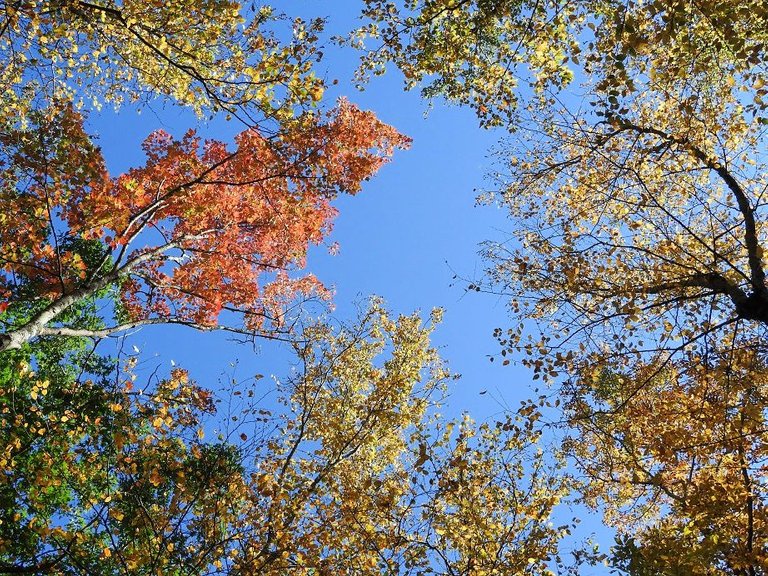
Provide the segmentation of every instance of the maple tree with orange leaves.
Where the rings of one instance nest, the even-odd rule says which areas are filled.
[[[3,349],[17,347],[33,338],[46,335],[101,336],[145,324],[180,323],[203,329],[214,328],[222,311],[241,314],[241,324],[226,329],[248,334],[284,328],[286,307],[297,294],[327,296],[325,288],[311,275],[295,278],[290,274],[303,266],[308,245],[320,243],[330,228],[335,211],[330,202],[338,193],[355,193],[395,149],[407,146],[408,138],[342,99],[332,113],[301,117],[278,137],[266,138],[253,128],[238,134],[233,151],[220,141],[203,141],[191,130],[180,141],[159,130],[144,141],[147,164],[115,178],[108,175],[100,152],[84,131],[80,114],[67,105],[33,114],[29,127],[2,134],[2,206],[3,220],[0,256],[3,272],[1,305],[4,309],[27,293],[35,293],[34,314],[19,325],[7,325],[1,337]],[[94,332],[58,323],[56,318],[76,301],[97,297],[110,287],[117,293],[116,321]]]

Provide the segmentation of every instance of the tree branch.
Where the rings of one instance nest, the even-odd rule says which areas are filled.
[[[220,331],[253,336],[255,331],[242,328],[220,325],[210,325],[184,319],[171,317],[167,318],[161,317],[156,317],[124,323],[100,329],[84,329],[65,327],[42,327],[35,336],[56,336],[73,337],[104,338],[112,336],[118,333],[146,326],[171,324],[187,326],[199,331]],[[289,341],[288,339],[268,332],[259,332],[258,337],[281,341]]]
[[[765,285],[766,276],[762,266],[761,255],[756,228],[754,210],[745,191],[736,179],[723,164],[718,162],[686,138],[681,138],[670,135],[659,129],[639,126],[629,121],[617,118],[620,130],[630,130],[640,134],[648,134],[656,136],[680,146],[685,149],[704,165],[707,169],[716,172],[732,193],[744,221],[744,237],[750,271],[750,279],[752,292],[761,298],[768,298],[768,292]]]
[[[52,321],[59,315],[78,302],[93,296],[103,289],[117,282],[121,276],[130,273],[132,269],[168,250],[179,247],[184,238],[182,238],[141,253],[121,267],[116,268],[109,273],[98,279],[90,282],[68,294],[63,295],[33,317],[21,327],[0,334],[0,352],[9,349],[19,348],[25,343],[40,335],[48,323]]]

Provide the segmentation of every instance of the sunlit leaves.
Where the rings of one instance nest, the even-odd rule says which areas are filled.
[[[5,64],[0,75],[3,114],[24,116],[32,104],[54,98],[72,99],[91,109],[106,101],[119,106],[123,101],[144,103],[163,96],[203,114],[222,110],[253,126],[269,119],[283,120],[293,116],[295,108],[315,104],[323,94],[323,82],[315,76],[312,67],[319,56],[315,44],[323,21],[306,23],[299,20],[288,22],[267,7],[249,10],[232,0],[193,0],[177,2],[61,2],[38,0],[31,2],[7,2],[2,6],[0,45]]]
[[[404,71],[409,87],[425,82],[425,94],[472,106],[486,125],[504,124],[517,134],[500,148],[496,187],[482,198],[508,211],[514,224],[509,239],[485,244],[490,278],[471,286],[508,296],[514,327],[496,330],[506,361],[519,353],[537,377],[560,383],[574,431],[572,450],[586,475],[585,497],[603,507],[610,522],[624,530],[615,565],[634,574],[758,574],[765,570],[763,421],[765,409],[762,389],[768,302],[763,256],[766,239],[765,173],[766,7],[762,2],[588,1],[570,2],[366,2],[367,24],[355,38],[371,43],[362,70],[380,71],[391,61]]]
[[[764,570],[767,565],[765,523],[765,369],[755,353],[736,351],[718,360],[691,355],[684,360],[664,365],[641,365],[627,371],[613,372],[606,370],[576,384],[569,408],[577,433],[569,445],[590,481],[585,494],[590,503],[608,502],[606,520],[635,542],[625,541],[618,554],[620,564],[642,574],[641,568],[703,574],[741,573],[750,569]]]
[[[403,71],[408,89],[423,84],[423,94],[428,97],[444,97],[450,101],[471,105],[478,113],[484,124],[490,126],[504,124],[513,118],[519,103],[519,79],[539,90],[551,86],[561,86],[570,82],[573,76],[565,57],[579,50],[571,34],[572,23],[579,18],[570,3],[521,1],[463,2],[436,0],[400,3],[373,0],[365,3],[364,18],[369,22],[349,37],[350,43],[365,50],[359,76],[362,81],[371,75],[385,72],[387,62],[392,61]]]
[[[40,339],[23,351],[5,351],[0,374],[0,392],[4,400],[0,421],[3,512],[0,519],[0,568],[13,571],[54,565],[63,573],[84,568],[120,574],[155,574],[179,571],[194,574],[421,574],[469,571],[477,575],[518,571],[546,575],[556,563],[557,544],[569,527],[549,524],[551,513],[570,485],[558,472],[559,456],[545,453],[537,446],[539,409],[530,403],[497,423],[477,425],[467,416],[460,422],[447,421],[436,414],[449,374],[428,339],[440,312],[435,311],[428,326],[416,314],[394,318],[375,301],[354,324],[344,327],[318,323],[308,327],[296,349],[297,370],[277,386],[278,406],[261,405],[267,383],[258,380],[248,385],[238,417],[249,421],[212,440],[204,440],[216,418],[214,395],[191,381],[185,371],[176,368],[156,382],[137,377],[137,357],[122,358],[123,367],[113,374],[107,362],[99,378],[91,379],[86,369],[62,374],[62,338]],[[59,344],[59,354],[49,359],[45,347]],[[30,369],[30,351],[42,369]]]
[[[358,323],[339,332],[322,325],[310,328],[308,344],[299,347],[300,372],[284,385],[291,415],[283,420],[282,438],[273,440],[254,480],[256,506],[248,520],[249,541],[238,557],[236,568],[246,574],[332,574],[350,572],[357,574],[436,574],[466,571],[477,574],[493,574],[521,570],[544,575],[554,565],[557,545],[568,529],[547,524],[553,509],[568,490],[568,478],[557,475],[558,455],[546,456],[535,447],[538,409],[527,405],[519,413],[492,425],[477,425],[467,417],[461,423],[447,421],[433,413],[448,374],[427,340],[432,327],[423,326],[417,314],[394,319],[375,303]]]
[[[518,112],[533,105],[545,108],[555,103],[561,91],[575,80],[584,81],[587,92],[615,110],[622,109],[622,100],[649,89],[680,98],[680,106],[700,110],[702,91],[714,85],[755,112],[765,109],[764,75],[766,6],[757,1],[687,3],[659,0],[648,2],[597,1],[493,2],[428,0],[421,2],[388,2],[369,0],[364,10],[365,25],[349,38],[352,43],[365,49],[360,77],[384,72],[387,61],[395,63],[405,74],[407,88],[422,85],[425,96],[438,96],[473,107],[485,125],[505,125],[515,130]]]
[[[563,367],[577,350],[582,361],[589,355],[632,363],[632,354],[675,350],[684,345],[707,347],[716,345],[705,335],[733,324],[737,318],[758,319],[748,302],[750,293],[761,294],[761,245],[765,242],[760,195],[763,184],[757,127],[735,116],[726,135],[704,122],[686,121],[685,115],[658,101],[655,107],[639,103],[628,115],[594,127],[583,119],[573,124],[568,114],[558,117],[530,143],[527,153],[509,161],[509,177],[500,177],[505,187],[498,198],[520,224],[513,242],[488,244],[486,252],[494,265],[491,275],[514,299],[515,310],[531,318],[552,318],[543,341],[536,336],[524,346],[536,367],[549,370]],[[518,342],[514,334],[504,344],[513,348]],[[556,350],[566,339],[570,345]]]
[[[180,539],[188,536],[190,543],[201,534],[190,527],[188,532],[180,531],[179,521],[190,519],[201,509],[175,509],[145,486],[167,491],[169,470],[178,469],[172,484],[174,493],[188,494],[181,501],[202,503],[210,490],[199,483],[222,467],[212,462],[200,462],[207,448],[185,444],[202,415],[212,410],[210,394],[191,384],[182,371],[175,371],[166,381],[135,393],[128,372],[116,371],[115,361],[100,357],[76,339],[57,338],[35,342],[35,346],[3,353],[0,368],[0,393],[2,400],[0,431],[2,442],[0,497],[3,501],[0,528],[0,564],[2,571],[65,572],[73,568],[94,570],[108,558],[137,567],[139,563],[138,551],[155,558],[160,544],[156,537],[165,518]],[[166,563],[178,563],[179,555],[164,555]],[[212,494],[220,503],[226,500],[221,494]],[[161,502],[164,516],[158,514],[157,501]],[[133,366],[135,359],[128,359],[127,368]]]

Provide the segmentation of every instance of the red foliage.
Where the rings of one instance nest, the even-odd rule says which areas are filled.
[[[27,129],[0,135],[0,261],[4,274],[0,281],[0,305],[19,297],[21,289],[52,301],[78,290],[86,290],[111,274],[130,319],[172,318],[209,326],[215,324],[222,310],[244,312],[246,328],[261,329],[265,317],[279,323],[282,307],[298,293],[326,295],[324,287],[311,275],[294,279],[289,273],[304,266],[308,245],[320,243],[329,232],[335,212],[330,202],[339,192],[357,194],[362,182],[374,174],[396,149],[406,147],[409,141],[394,129],[343,100],[327,115],[306,115],[279,136],[268,138],[251,128],[236,136],[234,149],[219,141],[203,141],[191,130],[178,141],[163,131],[153,132],[142,145],[148,162],[117,177],[108,176],[101,153],[84,131],[80,115],[69,107],[46,111]],[[102,262],[92,254],[107,254]],[[102,247],[94,252],[94,241]]]

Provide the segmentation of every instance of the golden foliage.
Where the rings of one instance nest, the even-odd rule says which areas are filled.
[[[119,106],[123,101],[145,103],[162,96],[192,109],[199,115],[222,110],[251,126],[269,119],[285,120],[293,116],[295,107],[316,104],[323,94],[323,83],[311,69],[318,56],[315,43],[323,21],[292,21],[292,35],[286,43],[277,38],[284,35],[275,26],[285,19],[266,6],[250,13],[236,0],[212,0],[96,2],[80,1],[36,0],[4,3],[0,23],[0,49],[4,63],[0,76],[3,115],[23,117],[31,106],[46,99],[73,100],[89,108],[99,108],[104,101]]]
[[[768,301],[764,257],[766,241],[766,82],[768,7],[753,0],[684,2],[676,0],[543,2],[377,2],[366,2],[368,25],[356,33],[359,42],[374,42],[363,62],[363,72],[392,61],[402,68],[410,86],[426,81],[426,93],[473,106],[485,125],[504,125],[516,134],[501,146],[497,188],[483,197],[509,211],[515,229],[507,240],[484,245],[490,266],[488,281],[475,287],[507,295],[516,327],[496,332],[505,356],[520,354],[538,377],[559,382],[574,434],[568,447],[585,474],[585,498],[604,509],[607,519],[625,533],[614,555],[616,566],[632,574],[760,574],[766,570],[764,416]]]
[[[296,347],[297,367],[290,378],[277,384],[280,405],[263,403],[262,381],[233,388],[230,398],[243,400],[229,423],[217,417],[218,439],[209,440],[215,405],[211,393],[195,385],[180,368],[156,385],[139,388],[133,373],[138,356],[128,360],[115,390],[106,382],[60,379],[45,382],[24,363],[20,371],[0,371],[1,416],[0,495],[5,506],[0,513],[0,570],[62,573],[88,565],[117,574],[160,574],[178,571],[194,574],[372,574],[392,573],[551,574],[559,542],[569,527],[550,525],[551,513],[568,489],[568,480],[557,474],[558,458],[537,448],[539,409],[531,404],[494,425],[447,421],[435,414],[449,375],[428,339],[434,325],[424,325],[417,314],[393,318],[375,301],[355,325],[343,328],[322,323],[309,327]],[[2,359],[24,353],[11,350]]]

